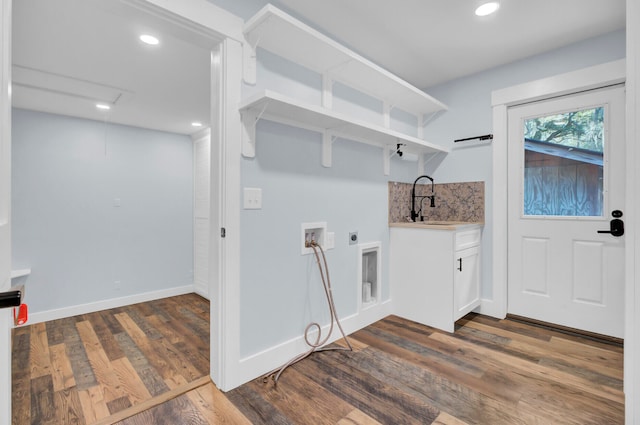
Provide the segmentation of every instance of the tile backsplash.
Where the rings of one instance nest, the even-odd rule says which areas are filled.
[[[462,183],[445,183],[435,184],[435,207],[431,209],[429,199],[425,199],[422,214],[425,220],[475,222],[484,222],[485,196],[485,182],[464,182]],[[411,195],[412,183],[389,182],[389,223],[409,221],[411,209]],[[417,184],[415,193],[420,196],[431,195],[431,184]],[[416,210],[420,208],[417,203]]]

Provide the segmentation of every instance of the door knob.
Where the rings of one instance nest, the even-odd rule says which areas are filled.
[[[610,229],[608,230],[600,230],[596,232],[599,233],[609,233],[613,236],[618,237],[624,235],[624,221],[618,218],[615,218],[610,221]]]

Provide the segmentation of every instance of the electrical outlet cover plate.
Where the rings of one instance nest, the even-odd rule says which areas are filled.
[[[349,235],[349,244],[352,245],[357,244],[358,242],[358,233],[357,231],[355,232],[350,232]]]

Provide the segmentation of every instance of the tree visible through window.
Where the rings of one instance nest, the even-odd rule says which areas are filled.
[[[603,168],[605,107],[592,108],[533,118],[524,120],[525,171],[524,188],[524,215],[563,216],[601,216],[603,207]]]

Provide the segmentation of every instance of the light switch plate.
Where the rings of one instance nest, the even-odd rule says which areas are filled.
[[[262,188],[244,188],[244,209],[262,209]]]

